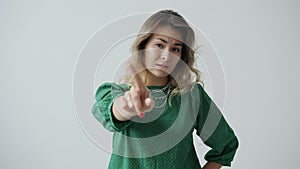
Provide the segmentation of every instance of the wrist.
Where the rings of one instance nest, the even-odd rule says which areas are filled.
[[[219,169],[223,166],[222,165],[215,162],[207,162],[203,167],[203,169]]]
[[[119,113],[119,110],[118,112],[117,108],[113,102],[112,110],[112,114],[115,119],[119,121],[126,121],[130,119],[130,117],[125,117]]]

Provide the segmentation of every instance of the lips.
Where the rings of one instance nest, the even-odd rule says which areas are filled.
[[[156,64],[157,66],[163,69],[168,69],[169,67],[167,65],[163,64]]]

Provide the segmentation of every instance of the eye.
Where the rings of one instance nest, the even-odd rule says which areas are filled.
[[[161,49],[164,47],[162,44],[156,44],[157,47]]]
[[[173,51],[176,52],[180,52],[180,49],[178,48],[173,48]]]

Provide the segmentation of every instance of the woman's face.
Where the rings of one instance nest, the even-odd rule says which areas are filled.
[[[163,78],[168,76],[173,71],[181,57],[182,51],[182,42],[177,39],[182,39],[180,33],[173,29],[169,26],[161,26],[157,28],[148,41],[145,47],[144,56],[144,63],[147,70],[153,75],[159,78]]]

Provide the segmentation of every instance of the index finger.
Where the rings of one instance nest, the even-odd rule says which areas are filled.
[[[145,90],[147,89],[143,83],[140,76],[139,75],[136,69],[132,63],[130,62],[128,62],[128,66],[129,72],[131,75],[132,76],[133,76],[135,84],[137,88],[137,89],[141,90]]]

